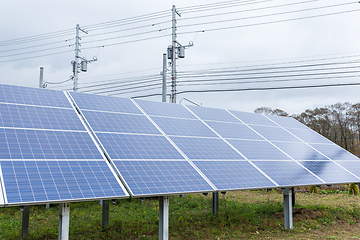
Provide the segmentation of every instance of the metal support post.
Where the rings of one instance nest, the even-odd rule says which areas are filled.
[[[68,240],[69,238],[69,229],[70,211],[70,203],[60,203],[59,206],[59,232],[58,239],[61,240]]]
[[[102,227],[108,226],[109,224],[109,200],[103,200],[102,207]]]
[[[295,206],[296,201],[295,192],[295,188],[293,187],[291,188],[292,192],[292,206]]]
[[[169,197],[167,196],[163,196],[159,197],[159,239],[162,240],[168,240],[169,224]]]
[[[48,202],[46,205],[46,209],[49,209],[50,208],[50,204]]]
[[[22,238],[26,238],[28,237],[29,221],[29,214],[30,206],[25,206],[20,208],[23,213],[22,214]]]
[[[40,71],[39,84],[39,88],[44,88],[45,86],[43,80],[43,74],[44,68],[42,67],[40,67]]]
[[[214,215],[218,215],[219,211],[219,192],[213,192],[213,213]]]
[[[165,52],[163,55],[163,66],[162,77],[163,81],[162,92],[162,102],[166,102],[166,83],[167,67],[167,55]]]
[[[291,188],[287,188],[283,189],[284,208],[284,227],[287,229],[293,229],[293,225],[292,210],[292,192]]]

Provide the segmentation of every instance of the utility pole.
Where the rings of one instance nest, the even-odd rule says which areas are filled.
[[[162,102],[166,102],[166,81],[167,75],[166,77],[167,73],[167,55],[165,52],[163,55],[163,66],[162,77],[163,81],[162,96]]]
[[[176,59],[177,53],[176,55],[177,49],[177,42],[176,37],[177,39],[176,30],[177,30],[176,25],[176,13],[180,18],[181,16],[176,10],[176,8],[174,4],[172,7],[172,51],[171,62],[172,70],[171,74],[172,78],[172,84],[171,101],[172,103],[176,103],[176,82],[177,78],[176,67]]]
[[[39,84],[39,88],[45,88],[44,82],[43,79],[43,72],[44,68],[42,67],[40,67],[40,71]]]

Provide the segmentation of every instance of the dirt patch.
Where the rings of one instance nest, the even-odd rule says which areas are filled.
[[[317,210],[313,210],[302,208],[294,208],[292,209],[293,215],[293,220],[295,221],[310,220],[315,219],[318,217],[322,216],[322,212]],[[284,212],[282,211],[283,212],[278,212],[273,215],[276,219],[284,218]]]

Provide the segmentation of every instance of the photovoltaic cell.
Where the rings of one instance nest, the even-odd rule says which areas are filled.
[[[115,160],[114,162],[117,167],[135,196],[148,195],[160,195],[176,193],[184,193],[199,192],[212,191],[213,189],[190,164],[189,162],[185,161],[121,161]]]
[[[199,120],[180,119],[160,117],[151,117],[158,126],[168,135],[187,136],[210,137],[217,137],[217,135],[202,122]]]
[[[87,132],[75,132],[53,131],[18,129],[0,129],[0,159],[103,159]]]
[[[5,104],[0,104],[0,127],[23,128],[47,129],[70,130],[77,130],[84,131],[86,130],[73,108],[71,109],[55,108],[47,107],[29,106],[25,105]]]
[[[8,205],[17,205],[22,203],[58,201],[80,200],[84,199],[105,198],[114,197],[112,198],[125,197],[126,195],[104,160],[94,161],[30,161],[0,161],[3,175]]]
[[[340,161],[334,161],[349,171],[354,174],[358,177],[360,177],[360,161],[358,160],[344,160]]]
[[[305,142],[310,143],[317,143],[332,144],[332,142],[323,136],[314,131],[310,129],[302,129],[288,128],[287,130],[289,131]]]
[[[282,128],[278,127],[274,127],[262,126],[252,125],[251,127],[261,135],[265,137],[267,140],[274,141],[301,142],[301,140],[300,140]]]
[[[359,182],[360,180],[360,179],[354,176],[347,171],[345,170],[335,163],[331,161],[301,161],[300,163],[305,167],[318,176],[327,183],[335,184],[336,183],[344,183]]]
[[[355,156],[344,149],[335,144],[310,144],[311,146],[319,151],[332,160],[355,160],[359,161],[360,159]]]
[[[281,126],[287,128],[296,128],[303,129],[307,129],[309,128],[298,121],[291,117],[286,117],[271,115],[266,115],[266,117],[272,120]]]
[[[222,139],[202,138],[177,137],[176,137],[170,137],[175,143],[185,154],[189,159],[245,159],[234,150],[227,144]]]
[[[209,120],[227,122],[231,122],[240,123],[240,121],[238,120],[225,110],[223,109],[218,109],[202,107],[191,106],[187,106],[191,111],[197,115],[200,119],[205,120]]]
[[[101,133],[97,133],[97,135],[100,140],[105,148],[107,152],[113,160],[116,159],[185,159],[168,140],[164,136],[142,135],[119,134]]]
[[[182,105],[178,104],[172,104],[160,102],[156,102],[140,100],[135,100],[138,105],[149,115],[156,116],[161,116],[170,117],[181,118],[198,119]]]
[[[139,114],[143,114],[130,99],[121,98],[115,97],[111,97],[98,95],[88,94],[69,92],[79,108],[85,110],[93,110],[113,112],[128,113]]]
[[[306,144],[301,142],[296,143],[290,142],[273,142],[274,144],[286,153],[295,160],[328,160],[328,158],[327,158]]]
[[[67,108],[72,108],[68,100],[63,92],[45,89],[34,88],[6,85],[0,84],[0,102],[7,103],[11,103],[31,105],[46,106],[58,107]]]
[[[319,185],[324,183],[314,176],[301,166],[294,161],[254,161],[253,163],[272,179],[280,186],[298,186],[315,185]]]
[[[261,114],[251,113],[246,112],[234,111],[231,110],[229,111],[246,124],[252,124],[268,126],[279,126]]]
[[[291,159],[278,149],[275,147],[270,143],[266,141],[260,141],[240,140],[228,140],[229,143],[233,146],[246,157],[250,160],[289,160]]]
[[[246,139],[263,140],[263,138],[258,134],[252,130],[247,126],[244,124],[227,123],[221,122],[206,121],[207,124],[220,135],[224,138],[229,138]]]
[[[159,130],[154,126],[146,116],[142,115],[138,115],[115,113],[101,112],[89,111],[83,110],[82,112],[85,117],[94,131],[110,132],[127,133],[153,134],[161,134]]]
[[[266,188],[271,188],[277,186],[273,183],[259,171],[247,161],[215,161],[193,161],[198,168],[203,172],[216,187],[219,190],[238,190],[243,189]]]

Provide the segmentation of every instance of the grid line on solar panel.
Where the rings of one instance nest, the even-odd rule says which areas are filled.
[[[263,115],[261,114],[244,112],[229,110],[227,110],[229,113],[241,122],[248,125],[252,125],[271,126],[279,126],[276,124],[272,121],[268,119]]]
[[[64,93],[64,92],[60,91],[44,89],[24,87],[7,85],[0,84],[0,102],[7,103],[23,104],[41,106],[46,106],[68,108],[72,108],[69,102]]]
[[[279,142],[271,142],[288,155],[295,160],[328,160],[330,159],[307,144],[303,142],[296,142],[298,143],[292,142],[283,142],[277,141]]]
[[[319,134],[311,129],[304,129],[290,128],[286,128],[286,130],[290,132],[296,136],[298,138],[307,143],[315,143],[334,144],[330,140]]]
[[[74,109],[63,108],[59,108],[36,106],[32,106],[9,104],[4,104],[0,103],[0,127],[9,127],[26,128],[49,129],[74,130],[80,130],[85,131],[85,128],[74,110]]]
[[[133,196],[158,195],[180,193],[203,192],[213,191],[214,190],[206,181],[191,165],[187,160],[174,160],[170,161],[166,160],[156,161],[149,160],[145,161],[129,160],[113,160],[116,166],[122,174],[124,180],[132,191]]]
[[[169,136],[185,136],[208,137],[216,137],[218,136],[201,121],[196,119],[178,119],[172,118],[172,119],[164,117],[156,117],[152,116],[151,119],[155,122],[157,126],[159,126],[164,133]]]
[[[309,128],[295,119],[291,117],[287,117],[272,115],[265,115],[263,116],[274,122],[275,124],[284,128],[292,128],[303,129],[307,129]]]
[[[313,143],[315,144],[310,144],[313,148],[325,155],[328,159],[335,160],[355,160],[359,161],[360,159],[354,155],[334,143],[330,144],[317,144]]]
[[[204,173],[217,188],[219,190],[234,190],[245,189],[266,188],[275,187],[277,186],[264,175],[249,162],[247,161],[202,161],[194,160],[195,165]]]
[[[208,121],[204,121],[207,125],[222,137],[226,139],[245,139],[264,140],[261,136],[246,125],[242,123],[228,123],[222,122]]]
[[[135,103],[139,105],[142,110],[148,115],[151,116],[155,116],[172,117],[179,118],[196,119],[196,117],[182,105],[180,104],[173,104],[161,102],[157,102],[141,100],[134,100]]]
[[[280,127],[274,126],[264,126],[252,125],[251,128],[266,139],[270,141],[277,141],[296,142],[302,142],[301,140],[296,137],[291,133],[290,133],[286,130]]]
[[[158,130],[146,116],[142,115],[124,114],[120,113],[98,112],[92,111],[90,112],[86,110],[82,110],[82,113],[91,127],[93,131],[98,132],[107,132],[128,133],[151,134],[161,135],[160,131]]]
[[[37,161],[1,161],[4,170],[5,180],[5,191],[9,193],[7,194],[8,204],[17,204],[29,202],[66,201],[73,200],[101,198],[114,197],[118,198],[127,196],[127,194],[117,180],[104,160],[98,161],[52,161],[41,160]],[[32,191],[28,190],[32,187]]]
[[[140,110],[136,106],[130,99],[114,97],[105,96],[89,94],[69,92],[70,95],[76,104],[79,109],[84,110],[95,110],[113,112],[125,113],[142,114]]]
[[[333,161],[335,162],[359,178],[360,176],[360,161],[358,160],[341,160],[339,161]]]
[[[342,183],[359,182],[360,178],[356,176],[348,170],[335,162],[330,160],[331,161],[321,161],[317,160],[319,161],[300,161],[298,162],[304,166],[304,167],[308,169],[316,175],[323,179],[326,183],[330,183],[335,184]]]

